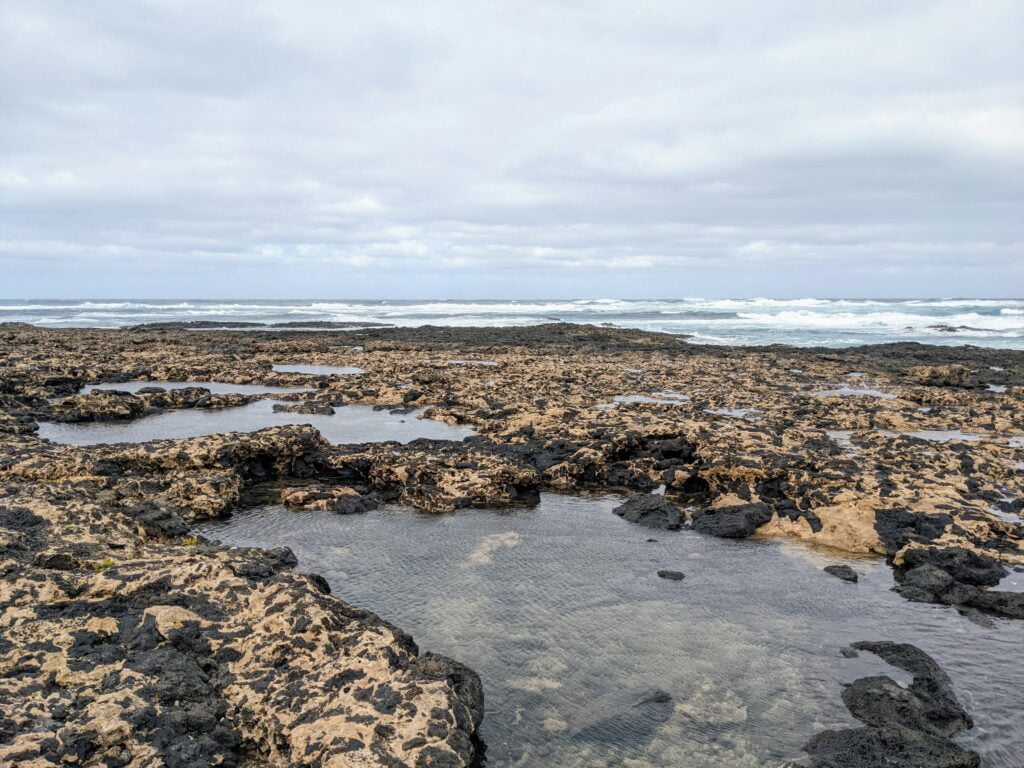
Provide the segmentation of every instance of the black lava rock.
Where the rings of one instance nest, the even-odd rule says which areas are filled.
[[[958,547],[938,548],[911,548],[905,553],[903,567],[908,570],[927,564],[942,569],[958,582],[975,586],[996,586],[1008,572],[996,559]]]
[[[912,541],[920,543],[927,543],[941,536],[952,522],[952,517],[944,514],[915,514],[900,508],[887,508],[876,511],[875,529],[888,554],[894,554]]]
[[[851,714],[867,727],[825,731],[812,738],[803,748],[811,755],[811,768],[876,768],[883,765],[892,768],[976,768],[981,764],[979,756],[958,746],[951,737],[974,726],[972,720],[956,698],[949,679],[932,658],[914,646],[889,642],[857,642],[851,648],[873,652],[892,665],[912,673],[914,682],[906,689],[885,675],[858,679],[843,692],[842,698]]]
[[[773,515],[773,509],[765,503],[753,503],[711,508],[706,508],[693,513],[692,523],[694,530],[710,535],[726,538],[744,538],[750,535],[760,526],[770,521]]]
[[[614,513],[628,521],[649,527],[671,530],[678,530],[682,523],[682,514],[676,505],[661,496],[645,495],[633,497],[614,509]]]

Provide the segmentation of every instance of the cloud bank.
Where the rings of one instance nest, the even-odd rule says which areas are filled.
[[[965,2],[655,2],[613,3],[59,2],[6,0],[0,30],[0,294],[9,297],[491,297],[749,295],[1023,295],[1024,276],[1024,5],[1014,0]]]

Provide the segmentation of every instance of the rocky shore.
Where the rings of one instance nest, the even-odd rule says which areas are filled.
[[[633,523],[727,537],[793,537],[847,553],[884,556],[893,567],[897,591],[909,600],[947,604],[965,613],[1024,619],[1024,593],[998,589],[1008,569],[1024,565],[1024,352],[907,344],[839,350],[703,347],[666,335],[558,324],[522,329],[213,330],[169,325],[109,331],[0,325],[0,708],[0,763],[31,765],[307,765],[465,766],[480,758],[475,736],[484,711],[477,675],[456,661],[422,653],[403,631],[330,595],[323,578],[297,573],[292,552],[231,549],[189,534],[195,523],[262,500],[350,514],[395,501],[429,513],[533,503],[541,491],[625,490],[635,495],[617,512]],[[183,409],[233,408],[270,395],[295,414],[297,424],[254,432],[116,445],[57,445],[36,437],[38,422],[128,420]],[[327,414],[357,404],[397,410],[425,409],[420,416],[475,428],[466,440],[332,445],[301,421],[302,414]],[[260,395],[211,393],[201,387],[207,381],[303,388],[309,391]],[[272,366],[290,363],[359,368],[359,375],[276,373]],[[85,384],[150,380],[155,388],[76,395]],[[841,765],[831,736],[813,742],[816,765]],[[875,645],[864,649],[904,660],[911,652]],[[862,738],[917,738],[909,727]],[[924,730],[942,740],[970,722]],[[167,381],[196,382],[195,388],[160,391]],[[924,681],[942,674],[912,659]]]

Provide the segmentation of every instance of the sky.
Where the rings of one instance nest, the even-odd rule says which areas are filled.
[[[734,0],[596,2],[233,2],[0,0],[0,296],[7,298],[523,298],[731,296],[1024,296],[1024,4],[1017,0],[850,0],[840,3]]]

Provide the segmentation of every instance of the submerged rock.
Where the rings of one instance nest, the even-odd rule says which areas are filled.
[[[864,723],[867,727],[825,731],[812,738],[803,748],[811,757],[811,767],[816,768],[975,768],[981,764],[979,756],[958,746],[951,737],[973,727],[973,722],[956,697],[948,677],[930,656],[912,645],[887,642],[857,642],[850,647],[876,654],[892,665],[911,673],[914,681],[905,689],[887,676],[859,678],[842,693],[843,702],[854,717]]]
[[[636,523],[644,526],[669,530],[678,530],[682,523],[682,514],[677,506],[662,496],[643,495],[631,498],[614,509],[613,512],[629,522]]]
[[[636,749],[649,742],[657,730],[668,720],[675,708],[671,694],[656,688],[651,688],[636,696],[630,706],[624,708],[618,715],[604,719],[584,728],[576,736],[580,741],[598,743],[611,747]]]
[[[660,689],[652,688],[642,693],[633,704],[634,708],[650,704],[662,704],[672,701],[672,695]]]
[[[847,582],[856,583],[859,577],[857,573],[851,566],[843,564],[824,566],[823,571]]]

